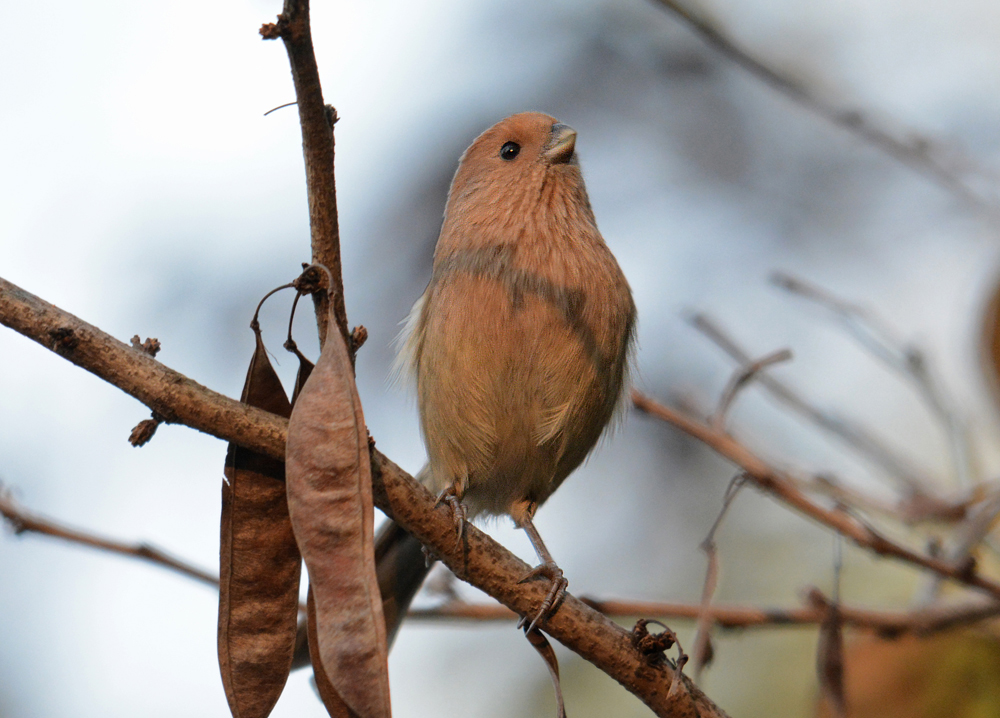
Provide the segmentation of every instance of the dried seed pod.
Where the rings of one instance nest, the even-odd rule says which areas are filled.
[[[314,677],[316,689],[331,718],[358,718],[356,714],[349,709],[330,681],[325,671],[314,669]],[[321,660],[318,650],[319,641],[317,633],[315,602],[311,585],[308,590],[307,613],[307,633],[310,657],[314,666],[321,666]]]
[[[295,535],[307,567],[315,610],[315,653],[321,659],[313,670],[324,673],[349,710],[361,718],[388,718],[390,711],[385,624],[375,570],[374,549],[374,516],[367,432],[346,344],[338,331],[330,331],[316,365],[299,394],[290,420],[286,448],[288,506]]]
[[[262,718],[270,713],[282,691],[290,671],[295,643],[301,561],[288,513],[284,479],[284,464],[230,443],[227,455],[223,487],[220,556],[220,599],[218,645],[221,676],[232,713],[235,718]],[[288,417],[292,408],[270,363],[255,323],[256,346],[240,401]]]

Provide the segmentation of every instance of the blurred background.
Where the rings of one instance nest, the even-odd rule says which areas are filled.
[[[420,3],[314,2],[313,32],[326,100],[337,107],[337,176],[348,317],[371,333],[358,358],[358,382],[369,427],[382,452],[413,473],[424,461],[412,396],[388,380],[399,324],[426,283],[448,185],[460,154],[480,131],[514,111],[544,110],[577,129],[579,155],[599,225],[632,284],[640,315],[637,386],[656,397],[711,411],[736,365],[688,323],[692,311],[708,313],[754,356],[789,347],[795,359],[769,371],[813,402],[869,427],[947,492],[958,491],[945,434],[910,382],[874,359],[826,311],[769,284],[771,271],[787,271],[874,311],[901,340],[922,347],[971,439],[974,478],[993,478],[1000,464],[997,416],[979,363],[983,312],[1000,266],[996,215],[782,95],[703,42],[670,11],[649,0],[438,0]],[[94,2],[8,3],[0,58],[0,133],[6,139],[0,183],[0,275],[118,337],[158,337],[161,362],[226,395],[238,398],[254,343],[249,324],[255,303],[268,289],[291,280],[308,257],[308,217],[296,109],[265,111],[295,99],[284,48],[256,34],[281,9],[277,0],[180,0],[170,3]],[[216,593],[154,566],[8,530],[0,540],[0,717],[228,715],[216,659]],[[708,0],[696,8],[748,51],[835,106],[860,109],[868,120],[924,147],[987,204],[1000,196],[1000,5],[985,0],[759,1]],[[224,443],[180,426],[162,426],[149,446],[134,450],[126,439],[147,408],[8,329],[0,332],[0,482],[29,510],[120,539],[150,542],[200,566],[216,571]],[[736,469],[668,426],[631,412],[626,422],[541,510],[536,523],[578,596],[696,602],[700,595],[706,560],[700,549]],[[395,715],[551,716],[555,709],[546,668],[512,624],[406,624],[389,659]],[[716,601],[752,605],[799,606],[805,587],[833,588],[832,534],[752,490],[740,494],[717,537],[722,567]],[[814,715],[816,628],[773,628],[720,634],[702,687],[735,718]],[[739,396],[728,421],[731,431],[771,461],[807,474],[821,471],[878,496],[893,498],[892,485],[878,469],[751,387]],[[923,583],[917,571],[846,548],[840,596],[855,605],[906,609]],[[603,674],[558,646],[570,716],[647,716],[645,707]],[[324,711],[304,670],[293,674],[274,716],[323,716]],[[261,319],[283,378],[292,379],[296,363],[280,349],[291,295],[271,299]],[[528,561],[534,556],[525,537],[500,520],[486,530]],[[314,321],[302,311],[296,337],[314,353]],[[669,621],[685,641],[694,633],[689,621]]]

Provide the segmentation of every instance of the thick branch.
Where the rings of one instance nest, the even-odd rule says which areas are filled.
[[[376,504],[423,543],[434,548],[435,552],[458,577],[479,588],[519,615],[532,615],[547,593],[547,586],[542,582],[517,583],[531,568],[483,533],[474,529],[467,531],[464,546],[456,550],[454,526],[449,508],[441,505],[435,510],[435,499],[425,488],[413,482],[394,464],[378,452],[374,452],[372,465]],[[682,716],[714,716],[723,714],[683,675],[684,690],[669,691],[671,683],[677,676],[669,664],[648,664],[632,647],[628,633],[600,613],[568,593],[555,612],[541,627],[553,637],[610,675],[635,694],[659,715]]]
[[[287,421],[272,414],[249,407],[203,387],[79,319],[0,279],[0,321],[129,393],[171,421],[180,423],[278,459],[283,459]],[[451,512],[447,507],[437,507],[429,492],[378,451],[372,450],[374,503],[435,552],[459,576],[523,616],[536,610],[546,591],[540,582],[517,583],[530,567],[485,534],[469,525],[462,550],[456,550]],[[541,628],[618,681],[659,715],[680,718],[725,716],[686,676],[674,690],[670,688],[677,675],[670,663],[646,659],[631,645],[628,632],[569,594]]]
[[[162,364],[152,357],[119,341],[95,327],[0,278],[0,322],[110,383],[142,402],[169,423],[181,423],[227,440],[236,435],[246,437],[240,444],[267,455],[283,459],[286,422],[273,415],[237,402],[207,388]]]
[[[334,315],[346,342],[350,345],[344,296],[334,169],[334,139],[333,126],[337,119],[335,110],[324,103],[318,70],[311,37],[308,0],[285,0],[283,10],[276,24],[266,24],[261,29],[261,34],[266,40],[281,36],[288,54],[295,90],[302,134],[310,217],[312,262],[325,265],[332,273],[334,285],[329,292],[314,294],[321,346],[325,339],[328,298],[332,296]]]
[[[1000,584],[978,573],[973,561],[954,564],[921,554],[891,541],[855,517],[844,511],[820,506],[799,490],[791,479],[756,456],[749,449],[729,435],[649,399],[634,391],[632,397],[636,407],[673,425],[709,446],[723,456],[744,469],[757,486],[809,517],[835,530],[864,548],[869,549],[880,555],[890,556],[927,569],[939,575],[982,590],[1000,599]]]

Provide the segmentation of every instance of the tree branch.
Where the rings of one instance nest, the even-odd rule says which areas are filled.
[[[144,542],[126,543],[76,529],[27,511],[13,500],[9,494],[0,490],[0,515],[5,518],[15,534],[34,533],[156,564],[218,589],[217,577]],[[877,611],[841,605],[839,609],[845,625],[893,637],[907,633],[925,634],[976,623],[1000,615],[1000,602],[968,601],[948,606],[929,607],[909,612]],[[806,607],[785,609],[714,605],[707,608],[707,618],[723,629],[813,625],[821,623],[827,614],[827,600],[816,588],[808,592]],[[610,618],[653,617],[663,619],[698,620],[705,609],[701,604],[694,604],[629,600],[605,600],[580,596],[580,601]],[[408,620],[514,621],[518,615],[500,603],[472,603],[451,599],[442,605],[409,611]]]
[[[890,637],[911,633],[922,635],[950,629],[962,625],[970,625],[1000,615],[1000,601],[965,601],[949,606],[929,607],[913,611],[882,611],[839,605],[844,624]],[[827,599],[815,589],[809,592],[807,606],[799,608],[765,608],[731,605],[713,605],[707,608],[708,618],[722,629],[741,629],[817,625],[827,616]],[[607,616],[616,618],[649,617],[697,621],[703,608],[700,604],[628,600],[604,600],[580,596],[581,601]],[[439,606],[410,610],[408,619],[429,621],[450,620],[497,621],[514,619],[517,615],[501,604],[475,603],[449,601]]]
[[[896,454],[865,427],[853,424],[844,418],[813,406],[785,384],[769,373],[763,373],[756,378],[756,383],[768,391],[773,397],[817,426],[837,437],[862,456],[886,472],[909,491],[925,495],[933,482],[931,478],[911,465],[907,459]],[[753,358],[709,316],[699,313],[690,317],[691,324],[739,364],[748,365]]]
[[[768,465],[731,436],[654,401],[634,390],[631,396],[636,407],[673,425],[709,446],[723,456],[744,469],[757,486],[807,516],[835,530],[860,546],[881,555],[893,557],[929,570],[941,576],[981,590],[1000,599],[1000,583],[977,573],[974,561],[970,560],[957,564],[921,554],[891,541],[857,518],[838,508],[828,508],[818,505],[796,487],[794,481],[782,472]]]
[[[0,278],[0,322],[127,392],[172,422],[183,424],[274,458],[283,460],[287,420],[245,405],[207,389],[75,317]],[[427,490],[374,448],[372,454],[374,504],[434,551],[456,574],[521,615],[535,612],[547,591],[541,582],[517,583],[530,567],[472,525],[467,527],[462,547],[456,547],[451,509],[438,505]],[[568,593],[553,615],[542,626],[546,632],[621,683],[660,716],[683,718],[726,716],[687,677],[677,673],[670,662],[643,657],[632,645],[629,633]]]
[[[338,118],[335,109],[324,102],[311,36],[308,0],[286,0],[276,23],[263,25],[259,31],[264,39],[282,39],[288,54],[295,90],[302,134],[311,229],[312,263],[325,265],[332,273],[334,285],[329,292],[313,294],[321,346],[325,340],[329,300],[333,302],[334,315],[347,346],[351,347],[344,296],[334,169],[335,148],[333,127]]]
[[[141,559],[164,567],[205,584],[218,588],[218,577],[173,557],[161,550],[147,543],[130,544],[105,538],[44,519],[26,512],[0,487],[0,516],[6,519],[16,534],[31,532],[56,538],[129,557]]]

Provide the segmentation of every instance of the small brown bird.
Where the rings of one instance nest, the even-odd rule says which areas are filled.
[[[529,630],[552,609],[568,585],[531,522],[536,510],[586,457],[614,415],[622,397],[633,340],[636,311],[628,283],[597,228],[575,152],[576,131],[543,113],[524,113],[506,118],[480,135],[465,152],[452,183],[428,288],[411,310],[400,360],[416,377],[421,426],[430,459],[420,478],[454,508],[459,532],[466,514],[509,515],[528,535],[542,563],[523,579],[546,576],[552,585]],[[406,611],[398,604],[387,616]],[[382,537],[398,529],[384,529]]]

